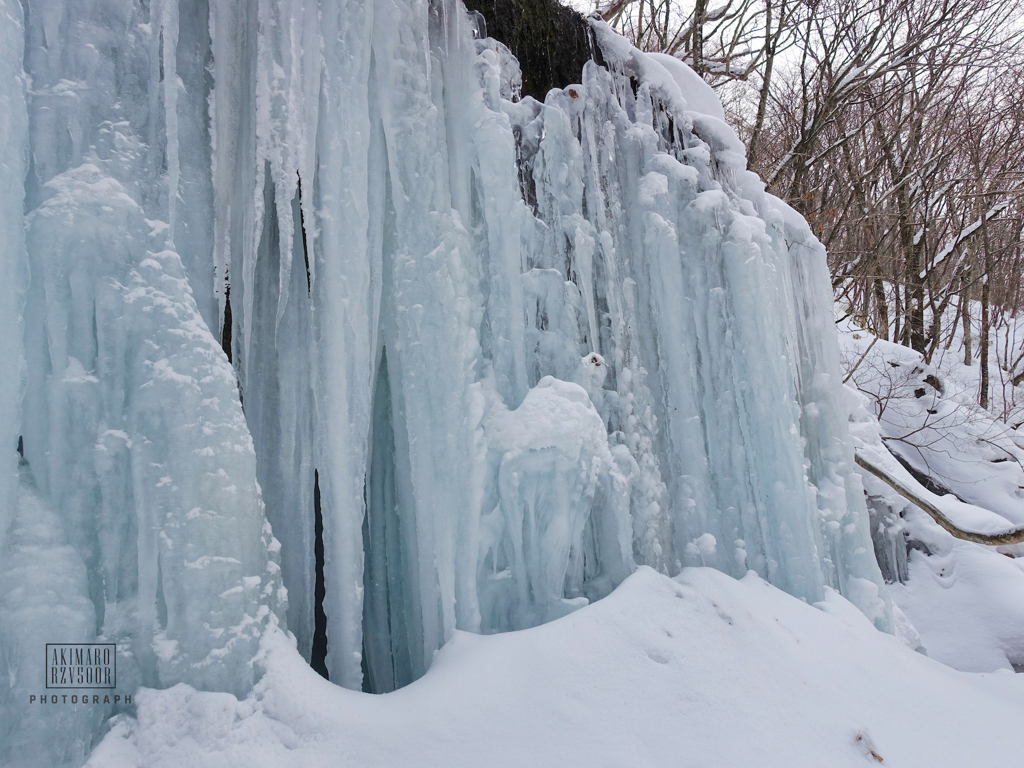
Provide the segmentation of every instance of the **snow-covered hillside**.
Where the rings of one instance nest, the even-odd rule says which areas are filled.
[[[1024,455],[1014,429],[977,405],[978,365],[964,366],[953,339],[952,353],[936,355],[932,366],[910,348],[875,338],[863,330],[847,324],[841,334],[844,366],[850,371],[848,387],[852,433],[857,453],[936,507],[961,528],[980,533],[1000,533],[1024,525]],[[862,473],[873,519],[876,555],[887,579],[896,582],[889,588],[895,604],[909,620],[929,656],[964,671],[1024,669],[1024,544],[992,547],[955,539],[920,509],[868,473]]]

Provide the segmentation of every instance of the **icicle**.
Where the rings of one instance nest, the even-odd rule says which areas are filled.
[[[0,29],[0,132],[5,138],[0,147],[0,168],[5,168],[5,181],[0,187],[0,328],[6,329],[0,335],[0,359],[7,361],[0,371],[0,556],[4,551],[4,543],[16,504],[18,488],[16,451],[19,444],[24,356],[22,346],[22,317],[27,279],[23,216],[25,191],[24,182],[28,167],[29,127],[26,99],[26,80],[22,67],[25,35],[22,6],[18,0],[5,0],[0,6],[0,14],[7,20]]]
[[[326,597],[324,606],[328,622],[328,667],[332,680],[349,688],[361,689],[363,552],[361,531],[364,512],[364,488],[382,279],[380,230],[383,226],[384,178],[368,174],[371,161],[379,169],[383,150],[375,139],[380,124],[371,123],[370,44],[377,4],[351,0],[324,7],[322,16],[323,60],[321,107],[315,185],[303,183],[303,195],[315,196],[319,236],[312,241],[316,280],[312,287],[315,357],[313,363],[317,430],[314,437],[314,457],[319,476],[324,527]]]
[[[167,164],[167,211],[169,228],[168,247],[174,249],[174,234],[176,229],[180,171],[179,156],[178,109],[177,105],[180,82],[176,69],[179,26],[178,11],[178,0],[164,0],[160,6],[158,23],[162,41],[161,58],[162,67]]]
[[[256,162],[255,78],[257,17],[246,0],[212,0],[210,4],[210,34],[213,59],[213,87],[209,99],[212,154],[211,158],[214,205],[214,253],[215,277],[220,319],[223,324],[227,296],[225,289],[230,279],[233,323],[243,329],[236,349],[242,355],[241,366],[244,371],[251,306],[248,296],[246,275],[251,285],[258,236],[256,202],[262,198],[262,166]]]

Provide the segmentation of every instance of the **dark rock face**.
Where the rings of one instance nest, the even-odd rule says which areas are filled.
[[[559,88],[580,81],[583,66],[591,57],[601,62],[600,52],[594,42],[590,28],[583,16],[553,0],[463,0],[468,9],[482,13],[487,27],[487,34],[508,46],[519,62],[523,75],[522,96],[528,95],[542,101],[551,88]]]

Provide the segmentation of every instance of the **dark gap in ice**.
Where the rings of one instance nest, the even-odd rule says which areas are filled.
[[[168,612],[162,576],[162,570],[161,559],[158,555],[157,560],[157,581],[156,598],[157,618],[161,630],[166,630],[168,619]]]
[[[159,75],[158,73],[159,82],[163,83],[165,77],[164,70],[164,65],[165,63],[163,58],[164,44],[164,39],[163,28],[161,27],[158,37],[157,53],[158,61]]]
[[[307,242],[307,236],[304,219],[304,214],[302,208],[302,190],[301,177],[297,171],[298,183],[297,190],[299,205],[299,219],[306,276],[307,288],[307,292],[311,294],[311,277],[310,266]]]
[[[522,96],[532,96],[542,102],[550,89],[563,87],[577,82],[586,62],[592,59],[603,66],[604,62],[599,46],[595,44],[589,24],[580,13],[554,0],[464,0],[468,10],[480,12],[485,24],[477,24],[478,32],[482,26],[485,33],[507,45],[519,62],[522,74]]]
[[[537,147],[531,145],[524,152],[523,133],[521,126],[514,126],[513,132],[516,154],[516,165],[520,191],[523,199],[529,206],[534,215],[539,215],[539,211],[536,190],[536,182],[533,176],[533,168]]]
[[[369,446],[369,469],[364,490],[366,509],[362,528],[364,559],[363,658],[364,692],[388,693],[412,682],[413,674],[409,609],[411,597],[407,571],[408,552],[404,546],[399,500],[399,485],[393,404],[386,349],[382,349],[374,388]]]
[[[232,362],[232,351],[231,347],[232,335],[232,319],[230,299],[230,284],[226,282],[225,287],[225,304],[221,343],[222,348],[226,355],[229,362]]]
[[[17,452],[20,458],[24,459],[24,451],[23,436],[19,435],[17,447]]]
[[[314,613],[315,621],[310,666],[325,679],[330,679],[326,664],[328,642],[327,633],[327,622],[324,606],[325,593],[323,523],[318,475],[318,471],[314,470],[314,511],[315,515],[314,530],[315,586],[314,592],[315,606]]]
[[[573,243],[566,234],[563,234],[564,241],[563,252],[566,260],[565,277],[566,281],[571,282],[578,287],[579,283],[578,279],[575,273],[574,257],[574,247]]]
[[[369,536],[369,511],[367,501],[367,484],[364,482],[364,507],[368,512],[363,516],[362,529],[362,540],[364,556],[364,617],[362,638],[361,659],[362,689],[363,693],[374,693],[371,671],[368,662],[368,657],[374,651],[367,645],[372,641],[367,630],[367,623],[366,618],[367,610],[365,597],[368,593],[366,585],[370,578],[370,570],[367,564],[368,553],[370,545]]]

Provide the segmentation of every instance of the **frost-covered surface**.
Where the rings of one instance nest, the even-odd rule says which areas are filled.
[[[800,216],[763,191],[711,92],[680,63],[643,55],[598,20],[591,27],[609,68],[589,62],[574,85],[518,100],[518,66],[503,45],[484,39],[456,0],[261,0],[60,2],[3,4],[5,142],[0,277],[9,329],[24,305],[21,344],[3,336],[0,492],[2,562],[17,561],[15,451],[19,437],[40,504],[51,510],[84,569],[67,569],[67,601],[90,600],[94,617],[75,632],[118,644],[122,687],[164,688],[178,683],[244,697],[260,674],[251,662],[260,638],[281,620],[309,661],[314,635],[314,498],[318,489],[324,529],[328,669],[333,683],[385,693],[422,677],[456,630],[487,634],[536,626],[604,598],[641,564],[672,575],[687,565],[707,565],[741,578],[749,569],[810,604],[837,588],[880,629],[893,629],[891,605],[872,552],[868,517],[848,435],[824,253]],[[0,679],[16,679],[21,656],[20,621],[6,638]],[[0,760],[44,763],[7,737]],[[55,729],[54,749],[78,750],[77,733]],[[8,713],[23,705],[0,688]]]
[[[237,396],[234,374],[199,314],[177,253],[160,248],[161,240],[144,220],[141,208],[116,180],[88,162],[47,182],[51,196],[28,216],[28,245],[33,275],[26,312],[28,376],[24,405],[24,453],[40,489],[61,513],[69,540],[85,562],[88,574],[84,589],[96,605],[97,630],[109,642],[116,642],[125,657],[118,666],[127,683],[169,685],[186,679],[201,688],[244,693],[252,684],[249,664],[262,627],[284,600],[273,539],[262,514],[253,448]]]
[[[876,765],[872,750],[888,765],[907,768],[1014,767],[1020,765],[1024,677],[1011,674],[974,675],[957,672],[908,649],[892,637],[876,631],[852,605],[828,589],[820,611],[773,588],[751,573],[739,582],[710,569],[686,569],[674,582],[644,567],[610,596],[567,617],[534,629],[485,637],[457,632],[422,679],[397,692],[381,697],[340,689],[318,678],[278,631],[265,636],[260,663],[267,672],[250,697],[241,702],[222,694],[198,693],[185,686],[141,693],[138,720],[120,719],[92,755],[90,768],[244,766],[350,766],[707,765],[771,768]]]
[[[76,549],[68,544],[61,519],[39,494],[26,464],[22,465],[13,523],[7,530],[6,550],[0,565],[0,645],[8,665],[0,681],[0,757],[6,766],[81,764],[88,753],[100,724],[109,713],[110,707],[63,707],[40,718],[27,705],[31,695],[39,696],[46,673],[43,662],[46,645],[58,637],[62,643],[94,642],[96,631],[95,609],[87,594],[86,566]]]
[[[999,533],[1024,524],[1024,474],[1020,462],[1024,455],[1014,441],[1014,431],[974,404],[978,365],[966,367],[949,355],[928,366],[914,350],[875,338],[862,330],[847,328],[841,337],[846,365],[856,368],[847,389],[851,414],[851,433],[858,453],[938,508],[963,529],[984,533]],[[1024,668],[1024,546],[989,547],[956,539],[924,513],[867,472],[863,479],[869,498],[877,558],[888,581],[897,613],[897,629],[913,626],[912,641],[920,643],[929,656],[961,670],[986,672]],[[949,493],[935,493],[921,485],[893,454],[901,457],[913,468]]]

